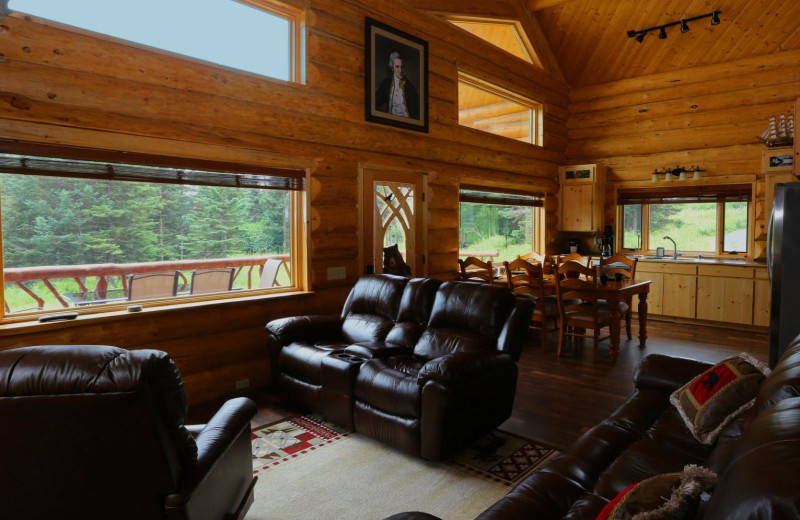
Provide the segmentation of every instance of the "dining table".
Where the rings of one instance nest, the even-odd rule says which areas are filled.
[[[611,279],[605,282],[597,280],[596,284],[597,298],[607,300],[609,312],[609,356],[612,362],[616,360],[619,354],[622,316],[619,307],[619,302],[626,302],[630,299],[632,304],[633,297],[638,294],[638,304],[636,309],[639,323],[639,344],[640,348],[646,347],[647,333],[647,316],[648,306],[647,299],[652,280],[632,280],[624,279],[619,281]],[[556,295],[556,285],[552,275],[544,277],[545,283],[545,295]],[[505,275],[494,276],[494,284],[508,286],[508,281]]]

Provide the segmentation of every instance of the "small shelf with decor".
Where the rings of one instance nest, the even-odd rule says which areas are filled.
[[[605,192],[606,166],[597,164],[585,164],[581,165],[572,165],[559,167],[560,198],[560,231],[583,232],[600,231],[602,227]]]

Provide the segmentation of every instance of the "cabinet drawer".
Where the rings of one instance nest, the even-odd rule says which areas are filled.
[[[705,276],[719,276],[733,278],[753,278],[755,268],[747,267],[728,266],[720,265],[702,265],[698,267],[698,275]]]
[[[666,273],[685,274],[697,274],[697,266],[693,264],[689,265],[681,264],[674,262],[637,262],[636,271],[638,272]]]

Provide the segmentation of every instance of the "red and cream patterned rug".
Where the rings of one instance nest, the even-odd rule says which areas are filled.
[[[555,456],[558,452],[529,440],[501,430],[497,430],[460,452],[445,463],[451,466],[463,469],[471,473],[509,487],[514,485]],[[258,428],[252,431],[252,447],[254,474],[261,474],[275,467],[308,455],[334,444],[351,434],[334,424],[315,416],[299,416],[279,423]]]

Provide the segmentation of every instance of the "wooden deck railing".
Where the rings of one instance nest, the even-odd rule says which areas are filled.
[[[103,298],[108,288],[109,279],[118,277],[122,288],[127,289],[128,276],[132,274],[166,271],[180,271],[180,280],[179,291],[186,290],[189,282],[183,271],[213,268],[235,268],[234,283],[241,274],[246,271],[248,289],[252,288],[252,272],[258,267],[260,276],[268,259],[281,259],[281,267],[291,278],[289,259],[290,255],[267,255],[263,256],[198,260],[190,260],[121,264],[98,264],[59,266],[48,266],[17,268],[8,268],[4,270],[4,284],[13,284],[31,297],[40,309],[44,308],[45,300],[24,282],[41,281],[62,307],[68,307],[69,303],[54,285],[52,280],[73,279],[82,292],[95,291]],[[10,312],[7,301],[4,301],[6,312]],[[93,287],[89,288],[91,279],[95,279]]]

